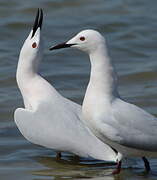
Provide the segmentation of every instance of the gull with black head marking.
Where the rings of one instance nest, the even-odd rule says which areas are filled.
[[[14,116],[15,122],[20,131],[26,139],[33,143],[59,151],[65,151],[73,153],[79,156],[86,157],[91,157],[97,159],[116,162],[116,154],[113,149],[99,140],[89,129],[84,123],[82,117],[81,106],[65,98],[58,93],[54,87],[39,74],[39,64],[43,57],[43,42],[41,32],[42,23],[43,19],[43,13],[41,9],[36,13],[37,14],[33,28],[24,43],[20,53],[17,69],[16,76],[17,83],[22,95],[24,103],[25,108],[19,108],[15,110]]]
[[[150,157],[157,157],[157,118],[140,108],[132,104],[126,102],[120,98],[117,87],[117,76],[115,70],[109,57],[107,51],[105,38],[98,32],[94,30],[84,30],[79,33],[71,39],[65,43],[60,44],[50,48],[51,50],[68,47],[73,47],[81,50],[87,53],[89,56],[91,64],[91,70],[89,83],[86,92],[83,104],[82,110],[84,119],[87,125],[96,136],[102,141],[118,151],[118,155],[117,162],[118,160],[117,169],[112,173],[120,173],[121,167],[121,160],[125,157],[142,157],[145,165],[146,171],[149,172],[150,168],[149,163],[145,156]]]

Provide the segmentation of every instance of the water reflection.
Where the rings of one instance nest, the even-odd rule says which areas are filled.
[[[88,178],[84,178],[78,179],[78,178],[74,180],[118,180],[120,178],[116,178],[112,176],[103,176],[105,177],[100,177]]]
[[[102,176],[111,175],[112,172],[115,164],[113,163],[107,163],[107,164],[102,161],[98,161],[91,159],[86,159],[82,158],[79,160],[77,159],[76,161],[75,157],[71,156],[70,157],[64,156],[62,160],[56,161],[56,159],[51,157],[36,157],[35,159],[36,161],[44,166],[44,169],[40,169],[39,171],[34,171],[33,174],[43,176],[52,176],[57,177],[55,176],[64,177],[71,177],[72,179],[77,178],[88,178],[98,176]]]
[[[153,172],[149,174],[143,172],[143,166],[141,162],[141,161],[133,159],[127,159],[124,163],[123,168],[121,174],[113,176],[112,172],[115,167],[111,162],[111,164],[107,164],[102,161],[96,161],[98,160],[79,158],[81,159],[75,159],[75,157],[70,154],[64,154],[63,159],[59,160],[59,161],[54,158],[56,157],[42,157],[44,156],[34,158],[34,160],[42,165],[44,167],[37,170],[30,172],[35,176],[50,178],[50,177],[54,177],[55,180],[59,180],[67,178],[77,180],[130,180],[149,180],[147,179],[155,180],[156,178],[157,173],[153,170]]]

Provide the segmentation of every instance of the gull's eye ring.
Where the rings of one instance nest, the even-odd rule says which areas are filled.
[[[80,39],[82,41],[86,40],[85,39],[85,37],[81,36]]]
[[[36,48],[37,47],[37,43],[35,41],[32,45],[32,48]]]

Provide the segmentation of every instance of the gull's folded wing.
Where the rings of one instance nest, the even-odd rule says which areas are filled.
[[[157,118],[148,113],[142,109],[132,104],[128,103],[125,102],[119,99],[115,101],[112,106],[113,112],[111,119],[111,120],[108,124],[104,124],[104,130],[107,128],[110,133],[109,135],[112,140],[122,145],[126,146],[130,148],[140,149],[146,151],[150,151],[154,152],[157,151]]]
[[[32,119],[33,121],[33,114],[34,112],[27,109],[21,108],[19,108],[15,110],[14,115],[14,119],[17,126],[20,131],[24,137],[30,141],[30,138],[28,138],[32,135],[28,133],[32,132],[31,131],[31,127],[32,129],[31,123],[28,127],[29,121],[30,123]]]
[[[116,161],[116,153],[109,146],[102,142],[94,136],[92,132],[86,127],[78,117],[77,113],[70,105],[70,109],[68,111],[68,103],[65,107],[57,106],[52,108],[51,104],[48,105],[43,103],[39,105],[39,106],[37,111],[32,111],[25,109],[19,108],[16,110],[14,115],[15,121],[20,131],[25,138],[31,142],[35,144],[41,145],[55,150],[71,152],[80,156],[85,157],[89,156],[97,159],[109,161]]]

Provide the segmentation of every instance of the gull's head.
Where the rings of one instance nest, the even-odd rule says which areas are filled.
[[[78,34],[68,41],[64,43],[59,44],[50,48],[50,50],[53,50],[58,49],[71,47],[79,49],[88,53],[88,54],[91,53],[96,50],[103,45],[104,45],[105,41],[104,37],[97,31],[93,30],[84,30],[78,33]]]
[[[28,59],[32,60],[39,57],[40,55],[41,57],[41,31],[43,18],[43,14],[42,9],[38,9],[35,20],[33,27],[30,33],[24,43],[20,53],[20,58],[25,59],[26,59],[27,62],[27,58]]]

